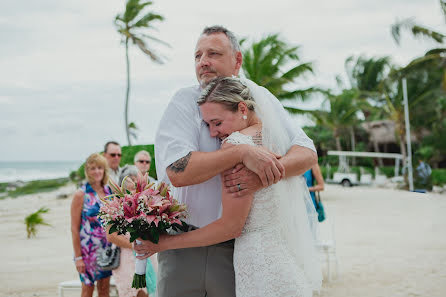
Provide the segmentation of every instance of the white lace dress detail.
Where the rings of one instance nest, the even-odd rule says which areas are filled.
[[[236,297],[307,297],[312,296],[312,288],[308,281],[302,268],[293,261],[285,244],[286,236],[279,227],[277,200],[278,195],[275,184],[259,191],[255,194],[251,209],[241,236],[235,240],[234,255],[234,264],[236,283]],[[251,136],[245,135],[235,131],[223,141],[234,145],[243,144],[255,145]]]

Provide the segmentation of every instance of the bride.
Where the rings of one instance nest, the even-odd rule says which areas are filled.
[[[158,244],[144,242],[144,248],[134,245],[136,252],[147,252],[148,245],[150,252],[145,257],[157,252],[172,249],[206,246],[236,238],[234,248],[234,265],[237,297],[258,297],[262,296],[293,297],[312,296],[313,291],[319,291],[322,281],[321,268],[315,248],[312,229],[316,224],[315,211],[303,178],[300,176],[287,178],[252,195],[234,198],[223,189],[222,198],[222,211],[221,218],[202,228],[176,235],[162,235]],[[204,122],[208,125],[212,137],[219,137],[222,141],[222,149],[235,145],[245,145],[262,146],[279,155],[285,155],[291,144],[285,130],[277,119],[270,101],[260,87],[251,81],[234,78],[222,77],[212,80],[203,92],[198,101]],[[244,186],[239,184],[239,190]]]

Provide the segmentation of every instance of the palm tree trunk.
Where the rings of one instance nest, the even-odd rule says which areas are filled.
[[[373,140],[374,151],[378,153],[379,151],[379,146],[377,141],[375,140]],[[378,164],[381,168],[382,167],[384,166],[382,158],[377,158]]]
[[[131,143],[129,131],[128,112],[129,99],[130,89],[130,64],[128,52],[128,39],[127,37],[125,42],[126,54],[126,58],[127,78],[127,88],[126,92],[125,111],[125,128],[128,145],[131,146]]]
[[[339,136],[335,136],[336,146],[336,147],[338,151],[342,151],[341,142],[340,143],[340,138]]]

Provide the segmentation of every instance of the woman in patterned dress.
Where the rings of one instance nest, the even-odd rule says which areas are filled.
[[[96,153],[88,157],[85,164],[85,175],[88,181],[75,193],[71,207],[71,224],[72,238],[74,253],[74,261],[82,283],[81,297],[92,297],[95,283],[97,283],[98,293],[98,297],[109,297],[109,290],[111,271],[103,271],[99,270],[96,263],[97,251],[99,248],[103,248],[111,244],[106,241],[106,235],[97,216],[101,205],[100,198],[110,194],[110,190],[107,185],[108,179],[108,167],[106,158]]]

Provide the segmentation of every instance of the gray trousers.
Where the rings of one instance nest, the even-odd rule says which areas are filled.
[[[170,250],[162,252],[158,254],[158,274],[157,297],[235,297],[235,279],[233,261],[234,239],[223,243],[205,247]]]

